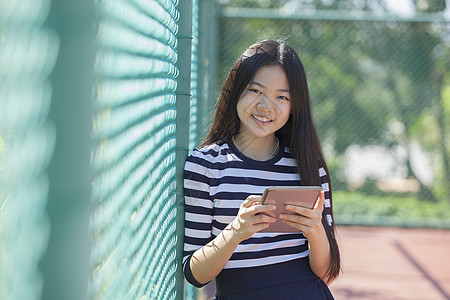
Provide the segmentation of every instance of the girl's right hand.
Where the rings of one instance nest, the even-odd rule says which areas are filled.
[[[261,196],[254,195],[250,195],[241,205],[237,215],[230,225],[232,230],[239,242],[247,239],[251,237],[254,233],[264,229],[270,226],[270,224],[276,221],[275,218],[261,213],[266,212],[270,212],[276,209],[276,205],[260,205]]]

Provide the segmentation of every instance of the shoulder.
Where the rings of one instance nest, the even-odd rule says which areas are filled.
[[[223,153],[225,151],[229,149],[230,149],[227,143],[215,143],[199,148],[195,148],[191,154],[192,155],[197,155],[201,154],[206,155],[216,156]]]
[[[218,144],[214,143],[214,144],[209,145],[199,148],[195,148],[189,156],[188,159],[193,160],[200,159],[213,160],[223,155],[226,155],[230,153],[230,148],[227,143],[222,143]]]
[[[231,153],[231,151],[227,143],[223,143],[217,144],[216,143],[200,148],[195,148],[189,156],[188,156],[186,164],[193,164],[200,165],[205,167],[209,167],[215,164],[226,161],[226,157]]]

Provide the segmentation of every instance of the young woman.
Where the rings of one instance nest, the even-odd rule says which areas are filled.
[[[312,119],[306,76],[301,62],[295,51],[283,41],[265,40],[250,46],[241,56],[230,71],[219,98],[214,122],[211,129],[199,148],[188,157],[185,167],[185,240],[183,265],[185,277],[191,284],[200,287],[216,278],[216,299],[334,299],[327,286],[340,274],[340,259],[332,215],[330,178]],[[299,231],[294,233],[271,233],[260,232],[276,220],[263,212],[274,211],[275,205],[260,205],[261,194],[267,186],[295,186],[300,185],[321,185],[323,192],[314,210],[292,205],[285,208],[295,214],[283,214],[278,217]]]

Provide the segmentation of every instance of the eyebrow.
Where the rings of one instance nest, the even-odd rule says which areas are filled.
[[[252,85],[250,84],[254,84],[261,87],[266,88],[264,85],[256,81],[252,81],[248,84]],[[278,91],[289,93],[290,93],[290,90],[288,89],[278,89]]]

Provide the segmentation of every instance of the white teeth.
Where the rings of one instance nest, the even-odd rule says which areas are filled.
[[[262,122],[268,122],[272,120],[264,117],[256,116],[253,115],[253,118]]]

